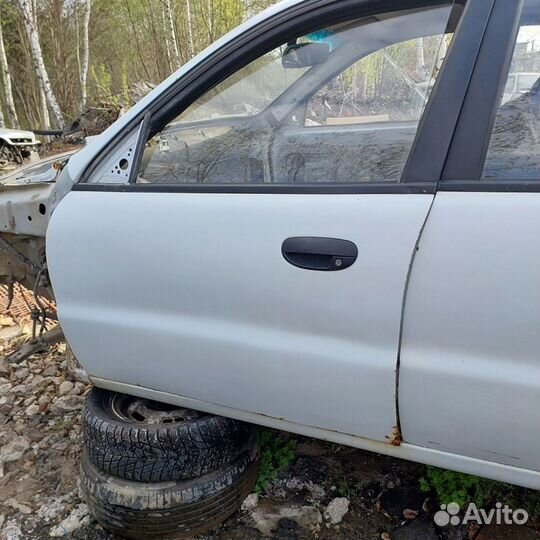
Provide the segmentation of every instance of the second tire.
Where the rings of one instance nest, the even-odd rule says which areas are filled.
[[[131,482],[113,477],[99,470],[83,452],[81,464],[81,490],[93,517],[106,529],[123,537],[136,540],[151,540],[192,537],[207,532],[220,524],[237,510],[243,500],[251,491],[256,482],[259,465],[258,444],[231,464],[219,470],[196,479],[178,482],[146,483]]]

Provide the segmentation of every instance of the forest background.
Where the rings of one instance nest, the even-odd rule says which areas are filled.
[[[276,0],[0,0],[0,126],[38,130],[65,129],[89,107],[98,107],[104,104],[128,108],[136,98],[133,94],[144,90],[161,81],[214,41],[252,15],[276,2]]]

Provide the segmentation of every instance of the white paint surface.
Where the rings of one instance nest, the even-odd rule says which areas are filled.
[[[403,293],[412,251],[432,200],[432,195],[307,195],[72,192],[62,201],[51,219],[47,239],[49,266],[58,303],[61,324],[76,355],[91,376],[146,387],[228,407],[386,442],[395,424],[395,376]],[[314,272],[293,267],[282,258],[281,244],[291,236],[319,236],[341,238],[356,242],[360,257],[350,269],[337,272]]]
[[[406,442],[461,455],[540,471],[540,195],[532,193],[441,193],[437,195],[414,262],[406,302],[400,372],[399,405],[402,430]]]

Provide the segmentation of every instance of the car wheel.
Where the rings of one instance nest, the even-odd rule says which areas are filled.
[[[147,540],[190,537],[204,533],[219,525],[237,510],[243,500],[251,491],[256,482],[259,465],[258,445],[254,445],[251,452],[245,453],[230,465],[196,479],[173,482],[151,483],[133,482],[116,478],[102,471],[91,462],[85,452],[82,457],[81,466],[81,490],[93,517],[106,529],[113,533],[126,538],[138,540]]]
[[[255,426],[227,418],[206,414],[183,408],[127,395],[95,388],[88,395],[83,413],[83,427],[86,451],[91,462],[104,472],[125,480],[141,482],[161,482],[185,480],[200,477],[231,463],[253,446],[257,439],[257,431]]]

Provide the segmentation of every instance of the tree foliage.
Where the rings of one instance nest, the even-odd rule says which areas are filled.
[[[33,5],[43,60],[54,95],[67,125],[80,114],[82,104],[97,105],[105,101],[128,105],[129,90],[134,84],[142,81],[153,84],[160,82],[196,54],[250,16],[274,3],[277,0],[113,0],[27,0]],[[19,0],[0,0],[0,20],[16,110],[21,126],[34,129],[48,127],[49,121],[44,111],[42,85],[37,73],[20,6]],[[0,69],[0,103],[7,125],[13,124],[3,73]],[[85,31],[88,30],[88,81],[85,76]],[[84,16],[91,3],[90,18]]]

